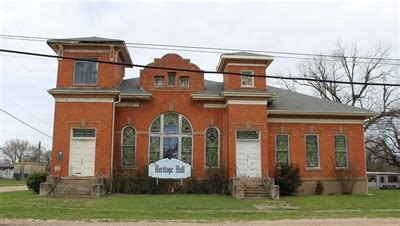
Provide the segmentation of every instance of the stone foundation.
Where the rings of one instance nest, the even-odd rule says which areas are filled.
[[[299,195],[315,195],[315,190],[317,181],[319,180],[311,179],[302,179],[303,181],[301,188],[300,186],[300,191]],[[340,190],[339,189],[338,183],[336,179],[330,179],[326,180],[321,179],[320,181],[322,182],[325,188],[323,195],[330,194],[341,194]],[[354,186],[353,193],[351,194],[358,195],[364,195],[368,194],[368,187],[367,180],[365,179],[359,179]]]

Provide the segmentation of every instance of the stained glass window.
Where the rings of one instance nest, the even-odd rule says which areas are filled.
[[[164,133],[178,133],[179,131],[178,125],[179,123],[179,115],[175,113],[165,113],[164,116]]]
[[[154,162],[162,158],[174,158],[179,159],[191,165],[192,155],[192,128],[188,120],[183,116],[177,113],[171,112],[162,114],[155,119],[150,127],[150,134],[149,157],[149,162]]]
[[[191,127],[189,123],[186,118],[182,118],[182,132],[187,133],[191,133],[192,131],[191,132]]]
[[[286,134],[280,134],[276,136],[276,144],[277,160],[277,164],[280,165],[288,165],[289,163],[289,136]]]
[[[307,167],[310,168],[318,168],[319,166],[319,158],[318,154],[319,150],[318,143],[318,136],[316,135],[306,135],[306,155]]]
[[[151,136],[150,139],[150,154],[149,159],[150,157],[150,162],[154,162],[159,160],[160,158],[160,137],[155,137]]]
[[[335,149],[335,153],[336,167],[347,167],[347,137],[344,135],[336,135],[335,137],[334,135]]]
[[[123,135],[122,142],[122,156],[121,160],[123,168],[124,167],[134,167],[135,165],[135,146],[136,148],[135,140],[136,132],[134,128],[132,127],[127,127],[123,130],[122,137]]]
[[[190,137],[182,137],[182,149],[181,160],[189,164],[191,164],[191,160],[192,156],[191,157],[192,149],[192,138]]]
[[[174,72],[169,72],[168,75],[168,86],[176,86],[176,73]]]
[[[208,128],[206,132],[206,164],[205,162],[206,167],[218,167],[219,163],[219,137],[218,130],[215,128]]]
[[[259,139],[259,132],[257,131],[237,131],[237,139]]]
[[[160,132],[161,124],[160,126],[161,122],[161,118],[160,116],[156,118],[153,122],[151,126],[151,132]]]

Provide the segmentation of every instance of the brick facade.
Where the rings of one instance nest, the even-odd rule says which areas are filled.
[[[258,130],[260,137],[261,176],[265,177],[267,172],[273,177],[276,169],[276,151],[275,138],[276,134],[289,134],[289,150],[290,162],[300,166],[302,179],[306,181],[305,192],[310,194],[315,180],[331,181],[335,176],[335,152],[333,134],[343,134],[347,136],[348,144],[348,161],[359,170],[361,183],[358,193],[365,193],[363,185],[366,175],[365,168],[364,135],[362,121],[365,116],[352,117],[343,115],[307,116],[316,123],[284,122],[288,118],[296,118],[286,115],[273,115],[282,122],[270,121],[269,110],[266,104],[280,98],[268,96],[267,78],[255,77],[253,87],[241,87],[241,76],[230,75],[229,72],[240,73],[244,70],[250,70],[259,75],[265,75],[267,67],[273,61],[269,59],[248,59],[244,56],[242,60],[240,57],[224,59],[219,68],[225,72],[223,76],[223,91],[212,98],[194,99],[194,95],[206,91],[204,75],[200,73],[180,71],[172,71],[176,73],[176,86],[168,86],[168,74],[172,70],[146,68],[141,70],[138,83],[138,91],[147,93],[148,99],[118,90],[118,87],[123,81],[125,67],[119,65],[99,64],[97,84],[81,86],[73,83],[74,65],[73,60],[58,60],[57,87],[49,92],[55,97],[54,133],[52,159],[52,170],[63,176],[70,176],[70,149],[72,128],[96,128],[95,159],[95,176],[112,177],[112,171],[121,169],[141,173],[146,170],[149,160],[149,136],[150,126],[156,117],[167,112],[176,112],[187,118],[192,126],[192,178],[207,178],[207,169],[205,165],[205,133],[208,127],[217,127],[220,133],[219,145],[220,157],[219,166],[225,169],[229,177],[237,177],[236,154],[237,131]],[[68,45],[61,43],[63,51],[57,54],[73,57],[95,57],[104,61],[121,61],[123,53],[128,54],[126,48],[105,44],[81,45]],[[122,131],[126,126],[132,126],[136,130],[135,167],[121,167]],[[306,170],[305,134],[318,134],[319,140],[320,169]],[[154,60],[149,66],[166,67],[194,70],[200,70],[196,65],[176,54],[168,54]],[[163,88],[154,86],[154,76],[164,76]],[[189,87],[185,88],[180,87],[180,77],[189,77]],[[59,151],[63,151],[64,159],[58,159]],[[351,122],[347,124],[345,120],[358,120],[358,123]],[[344,122],[338,124],[337,119]]]

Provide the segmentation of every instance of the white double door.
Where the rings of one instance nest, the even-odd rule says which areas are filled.
[[[94,176],[95,156],[95,139],[71,139],[70,160],[70,176]]]
[[[237,140],[236,145],[236,157],[237,177],[261,177],[261,155],[260,140]]]

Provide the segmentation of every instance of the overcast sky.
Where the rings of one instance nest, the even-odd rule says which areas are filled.
[[[121,39],[127,42],[138,42],[248,49],[294,52],[327,53],[334,48],[338,40],[348,44],[356,42],[361,50],[368,50],[379,42],[392,47],[391,56],[399,58],[399,17],[400,9],[398,3],[369,3],[365,4],[344,2],[340,3],[188,3],[92,3],[77,2],[73,3],[0,3],[0,34],[64,38],[94,36]],[[56,86],[57,60],[22,56],[0,53],[0,107],[13,114],[51,136],[53,131],[54,100],[46,91]],[[34,143],[41,141],[47,148],[51,148],[51,140],[0,112],[0,145],[10,138],[26,139]],[[0,39],[1,48],[52,54],[52,50],[43,42],[32,42]],[[177,52],[205,70],[215,70],[220,54]],[[137,49],[129,48],[134,63],[146,64],[170,51]],[[296,64],[295,60],[276,58],[266,72],[271,75],[281,71],[294,70]],[[125,78],[138,77],[138,70],[128,69]],[[220,75],[205,76],[213,80],[222,80]]]

